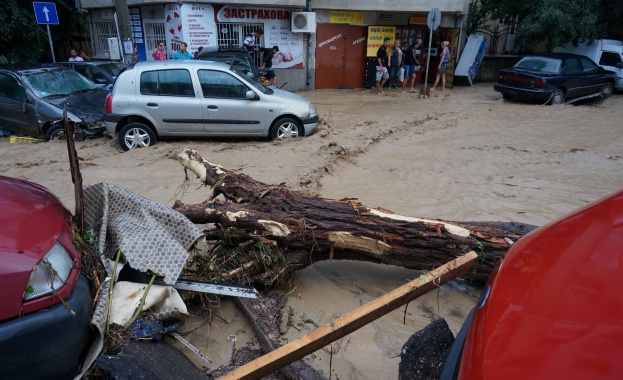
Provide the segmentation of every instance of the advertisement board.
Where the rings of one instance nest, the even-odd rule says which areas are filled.
[[[382,46],[385,38],[389,37],[392,45],[394,43],[394,39],[396,32],[396,28],[392,26],[368,26],[367,50],[366,57],[376,57],[378,49]]]

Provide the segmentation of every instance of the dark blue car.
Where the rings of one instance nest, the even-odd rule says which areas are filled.
[[[511,68],[502,70],[498,74],[494,89],[502,94],[504,99],[525,98],[550,104],[569,103],[584,99],[593,98],[599,101],[605,101],[612,93],[616,79],[616,73],[604,69],[587,57],[573,54],[557,53],[526,56]]]

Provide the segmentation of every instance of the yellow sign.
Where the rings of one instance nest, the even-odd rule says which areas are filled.
[[[409,16],[408,23],[410,25],[427,25],[427,18],[425,17],[421,17],[411,16],[410,18]]]
[[[367,51],[367,57],[376,57],[378,49],[382,46],[385,38],[389,37],[392,45],[394,41],[396,29],[397,28],[388,26],[368,26]]]
[[[356,24],[362,24],[364,21],[364,16],[363,12],[336,11],[330,11],[330,23]]]

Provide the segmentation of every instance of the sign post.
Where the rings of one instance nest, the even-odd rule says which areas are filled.
[[[432,32],[438,28],[440,24],[441,18],[441,13],[439,8],[434,8],[428,13],[427,24],[430,30],[429,42],[428,47],[427,58],[425,79],[424,90],[426,92],[428,76],[430,60],[430,55],[432,43]]]
[[[45,2],[33,2],[33,4],[36,20],[38,24],[45,24],[47,29],[51,53],[53,62],[56,63],[55,57],[49,24],[57,25],[59,24],[57,11],[55,3]]]

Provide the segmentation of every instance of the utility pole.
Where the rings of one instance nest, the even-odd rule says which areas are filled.
[[[129,11],[127,3],[127,0],[115,0],[115,8],[117,19],[119,38],[120,36],[121,41],[120,41],[125,63],[134,63],[136,59],[134,54],[134,43],[132,37],[130,26],[130,20]],[[127,53],[125,46],[128,42],[128,40],[131,47],[131,52]]]

